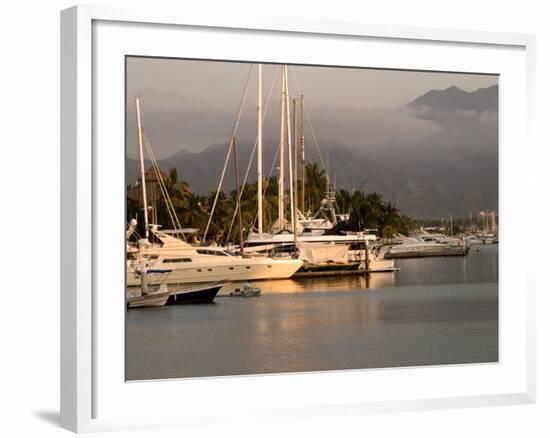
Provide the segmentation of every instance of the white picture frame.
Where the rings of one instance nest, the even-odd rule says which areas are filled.
[[[534,285],[529,279],[533,267],[518,261],[513,277],[508,271],[507,245],[521,213],[525,221],[535,217],[534,209],[515,212],[504,201],[509,197],[518,196],[528,205],[535,205],[534,142],[532,127],[534,104],[534,37],[530,35],[466,31],[366,24],[244,17],[237,21],[214,16],[191,16],[181,11],[133,10],[104,7],[79,6],[61,11],[61,426],[77,432],[129,428],[156,427],[207,423],[216,417],[216,421],[289,416],[360,414],[371,412],[530,403],[535,400]],[[228,378],[190,379],[149,383],[126,383],[120,380],[120,334],[123,307],[107,307],[112,296],[98,299],[98,290],[105,291],[104,282],[118,281],[123,274],[106,268],[100,255],[110,243],[108,233],[102,233],[105,223],[103,203],[108,206],[106,187],[113,185],[109,175],[116,176],[118,162],[107,164],[103,150],[106,133],[113,134],[111,147],[124,147],[115,131],[123,111],[124,101],[109,114],[109,123],[103,120],[105,101],[98,90],[111,90],[110,98],[117,100],[123,90],[115,89],[123,78],[118,76],[110,82],[108,60],[120,60],[121,53],[134,55],[151,54],[163,47],[162,56],[185,49],[197,53],[210,50],[224,50],[216,38],[224,32],[241,42],[251,37],[268,40],[291,39],[315,46],[324,43],[323,54],[310,56],[335,56],[326,42],[351,48],[355,44],[383,44],[394,52],[378,58],[379,67],[405,68],[409,54],[403,47],[415,47],[424,52],[426,69],[457,71],[472,71],[473,65],[486,66],[476,71],[500,74],[506,79],[501,85],[500,188],[502,222],[501,285],[515,289],[516,297],[502,290],[500,308],[500,344],[504,355],[499,364],[467,367],[425,367],[397,370],[369,370]],[[247,55],[239,55],[238,49],[230,48],[217,59],[282,60],[276,45],[264,46],[262,53],[252,44]],[[166,405],[148,406],[147,415],[121,407],[129,400],[153,398],[166,400]],[[173,395],[184,388],[187,394],[197,395],[193,412],[174,403]],[[192,48],[171,47],[161,38],[180,38],[196,34]],[[234,397],[236,388],[242,393],[243,410],[221,410],[222,404]],[[221,402],[205,409],[198,394],[215,395]],[[284,395],[287,388],[300,388],[300,395],[291,404]],[[510,150],[511,144],[519,141],[523,144],[522,157],[514,157]],[[409,382],[425,382],[432,379],[433,387],[421,390]],[[400,388],[391,391],[384,383],[389,377]],[[388,58],[401,52],[401,61],[388,65]],[[147,48],[139,36],[144,28],[148,31]],[[358,394],[356,390],[367,383],[372,392]],[[471,67],[461,68],[461,56],[469,59]],[[514,164],[516,182],[506,178]],[[518,314],[513,328],[510,316],[515,310]],[[298,55],[291,54],[288,63],[299,60]],[[444,386],[452,379],[457,379],[453,388]],[[445,54],[446,50],[457,51],[451,57]],[[528,240],[525,252],[534,244]],[[269,400],[263,400],[261,394],[269,394]],[[477,391],[468,383],[480,385]],[[115,333],[110,340],[106,332]],[[246,405],[246,397],[254,402]]]

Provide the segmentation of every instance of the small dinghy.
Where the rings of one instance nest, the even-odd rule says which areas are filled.
[[[229,296],[242,297],[255,297],[260,295],[261,293],[261,289],[257,287],[253,287],[250,283],[246,283],[243,287],[241,290],[241,288],[237,288],[232,292],[230,292]]]
[[[166,285],[161,285],[155,290],[151,291],[147,291],[138,296],[128,297],[127,300],[127,308],[150,307],[158,307],[166,305],[171,295],[168,291]]]
[[[147,276],[150,273],[168,273],[172,271],[168,270],[149,270],[145,269],[140,272],[141,280],[141,294],[137,296],[127,296],[127,308],[146,307],[156,307],[174,304],[193,304],[212,303],[220,289],[228,284],[228,281],[197,284],[190,284],[184,285],[176,290],[168,291],[167,285],[163,283],[156,287],[150,287]]]

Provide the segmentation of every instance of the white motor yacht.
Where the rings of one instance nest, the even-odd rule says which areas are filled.
[[[195,246],[161,231],[153,229],[152,234],[159,243],[152,244],[147,241],[141,241],[137,252],[129,252],[129,259],[127,263],[127,286],[136,286],[140,284],[140,273],[145,266],[152,273],[156,269],[163,273],[162,281],[169,284],[211,282],[222,281],[240,281],[278,279],[290,278],[304,263],[297,259],[276,259],[268,257],[250,257],[231,254],[222,248],[213,246]],[[151,283],[155,282],[155,276],[151,274]]]
[[[459,246],[455,244],[449,244],[434,242],[427,242],[422,239],[409,237],[403,239],[391,246],[391,248],[385,253],[385,258],[400,258],[417,257],[440,256],[463,255],[467,254],[467,248],[464,246]]]

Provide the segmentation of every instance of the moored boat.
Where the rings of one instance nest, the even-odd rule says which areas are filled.
[[[391,246],[389,250],[385,254],[385,258],[391,259],[400,258],[428,257],[443,256],[465,256],[468,252],[468,247],[451,244],[447,244],[434,242],[425,242],[424,240],[415,238],[405,238]]]
[[[245,281],[290,278],[304,263],[299,259],[278,259],[267,257],[250,257],[232,254],[220,247],[208,246],[195,246],[153,228],[152,232],[161,243],[157,245],[143,246],[137,254],[133,254],[133,258],[127,263],[127,285],[136,287],[140,282],[140,271],[145,267],[153,273],[157,271],[171,271],[166,275],[157,275],[150,276],[150,283],[155,284],[181,284],[229,281]]]
[[[229,293],[230,296],[235,297],[256,297],[260,295],[261,294],[261,290],[259,287],[255,287],[248,283],[247,283],[241,288],[237,288],[233,291]]]
[[[222,287],[228,284],[227,282],[225,283],[218,283],[210,285],[196,285],[183,290],[179,289],[171,293],[167,302],[168,305],[175,304],[201,304],[212,303]]]

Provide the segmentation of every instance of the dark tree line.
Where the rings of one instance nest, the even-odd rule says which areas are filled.
[[[385,202],[379,194],[356,191],[339,190],[335,193],[337,213],[350,213],[349,221],[338,223],[332,231],[337,233],[343,231],[361,231],[365,229],[376,229],[379,236],[388,238],[397,233],[406,234],[417,226],[412,219],[402,214],[390,202]],[[176,169],[170,169],[168,174],[162,173],[165,188],[170,198],[181,226],[185,228],[198,228],[200,237],[204,233],[211,208],[214,202],[215,191],[207,195],[200,195],[191,191],[187,183],[179,180]],[[238,238],[237,219],[230,230],[236,203],[236,191],[226,192],[222,190],[219,195],[207,237],[207,241],[216,241],[223,244],[228,239],[235,242]],[[306,164],[305,172],[306,178],[304,198],[306,211],[315,212],[325,196],[327,188],[327,179],[325,173],[317,163]],[[162,194],[163,190],[150,169],[146,175],[150,222],[152,217],[164,228],[172,228],[176,225],[171,222]],[[264,230],[270,229],[277,219],[278,207],[278,178],[272,177],[264,182],[263,208],[264,212]],[[243,224],[245,232],[257,226],[257,184],[245,184],[241,201]],[[143,207],[141,182],[127,187],[127,219],[138,218],[138,232],[143,236]],[[297,200],[301,200],[301,193],[297,193]],[[301,189],[301,181],[297,185]]]

